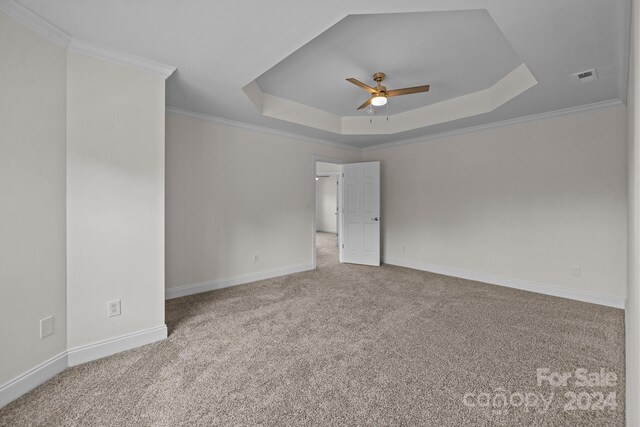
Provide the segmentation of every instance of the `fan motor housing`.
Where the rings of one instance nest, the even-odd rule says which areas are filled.
[[[377,72],[373,74],[373,80],[379,83],[384,80],[385,76],[385,73],[381,72]]]

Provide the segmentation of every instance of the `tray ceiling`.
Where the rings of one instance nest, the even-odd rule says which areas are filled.
[[[167,81],[167,105],[173,108],[357,147],[361,147],[432,134],[612,100],[625,101],[629,0],[463,0],[454,2],[439,0],[401,0],[386,2],[328,0],[322,2],[235,0],[177,2],[173,0],[138,1],[58,0],[18,0],[21,4],[74,37],[177,67],[177,71]],[[401,113],[489,87],[521,64],[525,64],[538,84],[489,112],[389,134],[344,135],[262,115],[242,88],[254,80],[264,91],[342,117],[359,117],[352,110],[367,97],[343,81],[347,76],[365,80],[376,70],[389,74],[387,87],[432,83],[432,91],[422,99],[417,94],[391,100],[391,113]],[[573,73],[596,67],[599,79],[585,84],[576,83]]]
[[[256,82],[265,92],[342,116],[358,116],[367,115],[366,111],[355,111],[368,97],[366,92],[345,81],[346,77],[354,77],[374,87],[371,75],[377,71],[383,71],[387,75],[383,83],[389,89],[430,84],[430,92],[389,99],[389,110],[392,115],[487,88],[494,84],[523,62],[499,29],[487,11],[481,9],[461,11],[352,15],[346,17],[257,78]],[[386,112],[386,106],[380,112]]]

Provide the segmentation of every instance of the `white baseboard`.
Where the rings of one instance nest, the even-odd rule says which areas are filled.
[[[313,264],[310,263],[257,272],[228,278],[219,279],[212,281],[166,289],[165,292],[165,299],[171,299],[200,293],[209,291],[258,281],[314,269]]]
[[[161,340],[167,337],[167,328],[165,324],[157,327],[124,335],[68,350],[59,354],[0,386],[0,409],[4,406],[68,368],[73,366]]]
[[[0,409],[4,406],[53,377],[67,368],[67,353],[65,351],[33,368],[0,386]]]
[[[162,340],[167,337],[167,329],[166,325],[159,326],[109,339],[78,347],[68,350],[67,354],[68,366],[74,366],[127,350]]]
[[[320,232],[329,233],[333,234],[337,234],[337,231],[334,229],[327,229],[319,228],[315,231]]]
[[[410,268],[450,276],[496,285],[554,296],[623,309],[625,308],[625,298],[618,297],[607,295],[560,288],[535,282],[516,279],[485,273],[472,272],[456,268],[433,265],[416,261],[384,257],[383,262],[387,264]]]

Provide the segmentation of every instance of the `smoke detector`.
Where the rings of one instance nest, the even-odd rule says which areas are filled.
[[[574,80],[575,78],[578,82],[583,83],[596,80],[598,78],[597,74],[596,69],[589,69],[591,70],[587,70],[577,73],[573,74]]]

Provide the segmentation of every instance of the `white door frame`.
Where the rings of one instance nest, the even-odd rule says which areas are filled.
[[[317,155],[312,155],[312,173],[311,180],[312,190],[311,207],[312,213],[311,217],[312,239],[312,268],[316,269],[317,265],[316,254],[316,233],[317,215],[316,208],[317,210],[316,201],[317,196],[316,181],[316,162],[323,162],[341,165],[348,163],[347,161],[341,159]],[[340,231],[339,217],[338,220],[338,231]]]

